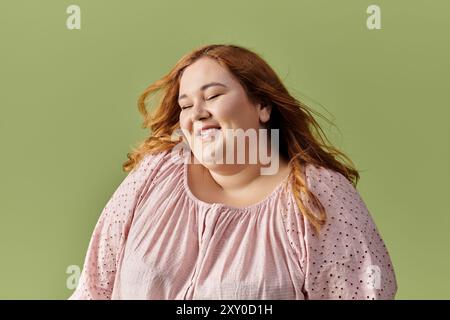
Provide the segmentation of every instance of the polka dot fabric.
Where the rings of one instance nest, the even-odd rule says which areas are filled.
[[[307,183],[310,189],[318,198],[325,208],[327,215],[327,221],[319,235],[315,233],[311,225],[307,223],[296,207],[296,214],[287,216],[287,225],[291,226],[289,233],[295,253],[299,260],[305,278],[303,290],[307,299],[345,299],[349,300],[364,299],[394,299],[397,287],[394,269],[385,245],[367,208],[357,191],[349,181],[340,173],[320,167],[320,168],[309,165],[306,177]],[[311,203],[307,202],[312,209]]]
[[[193,195],[187,182],[187,166],[181,156],[166,151],[144,157],[140,163],[122,182],[109,200],[101,214],[92,234],[78,286],[69,299],[316,299],[393,299],[397,289],[394,272],[388,252],[364,203],[355,188],[340,173],[308,165],[304,170],[309,188],[320,199],[326,210],[328,220],[321,233],[316,236],[311,225],[304,219],[295,203],[291,184],[286,189],[279,186],[264,200],[256,204],[240,208],[221,203],[206,203]]]

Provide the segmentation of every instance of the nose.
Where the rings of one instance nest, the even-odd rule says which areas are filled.
[[[202,119],[211,117],[209,111],[205,109],[202,103],[198,103],[191,108],[191,119],[192,123],[193,123]]]

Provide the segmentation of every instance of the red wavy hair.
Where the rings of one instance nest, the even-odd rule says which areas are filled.
[[[345,177],[356,187],[360,176],[350,159],[339,150],[333,147],[312,114],[316,114],[330,123],[330,121],[295,98],[289,93],[273,69],[256,53],[238,45],[214,44],[200,47],[182,57],[167,74],[146,88],[138,100],[138,108],[144,119],[142,127],[150,130],[148,138],[143,141],[127,155],[128,159],[123,165],[123,170],[127,172],[133,169],[146,154],[151,154],[171,149],[180,142],[172,140],[172,133],[179,128],[179,119],[180,109],[177,101],[179,88],[179,81],[184,69],[200,58],[206,56],[214,59],[222,66],[232,73],[244,88],[250,100],[254,103],[270,104],[272,108],[268,129],[279,129],[279,152],[288,159],[291,167],[290,179],[297,204],[301,212],[312,225],[317,232],[327,219],[324,207],[316,197],[307,187],[305,178],[301,173],[301,168],[307,164],[312,164],[318,167],[323,167],[339,172]],[[152,113],[147,110],[146,101],[149,96],[157,93],[161,94],[160,100]],[[306,195],[318,212],[314,213],[303,200],[299,194]]]

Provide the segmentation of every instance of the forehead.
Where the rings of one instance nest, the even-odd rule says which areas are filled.
[[[203,57],[186,67],[180,79],[180,93],[184,93],[186,91],[193,91],[197,89],[202,85],[208,82],[217,81],[223,82],[225,84],[230,84],[233,80],[231,75],[228,70],[221,66],[218,62],[211,58]]]

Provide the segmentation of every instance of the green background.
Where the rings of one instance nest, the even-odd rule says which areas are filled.
[[[0,5],[0,139],[1,144],[0,223],[0,299],[65,299],[73,292],[66,287],[68,265],[82,265],[93,228],[103,207],[126,174],[120,170],[129,149],[148,134],[142,127],[135,100],[145,87],[165,74],[182,55],[201,45],[215,43],[231,43],[244,46],[261,54],[278,73],[293,94],[335,123],[333,127],[319,119],[332,142],[349,156],[362,172],[358,189],[371,213],[391,254],[399,286],[397,299],[449,299],[450,243],[449,187],[450,175],[449,77],[450,73],[449,2],[444,0],[424,1],[334,1],[204,1],[86,1],[23,1],[1,0]],[[382,30],[367,30],[367,8],[371,3],[381,6]],[[66,9],[71,3],[81,6],[81,30],[68,30]]]

